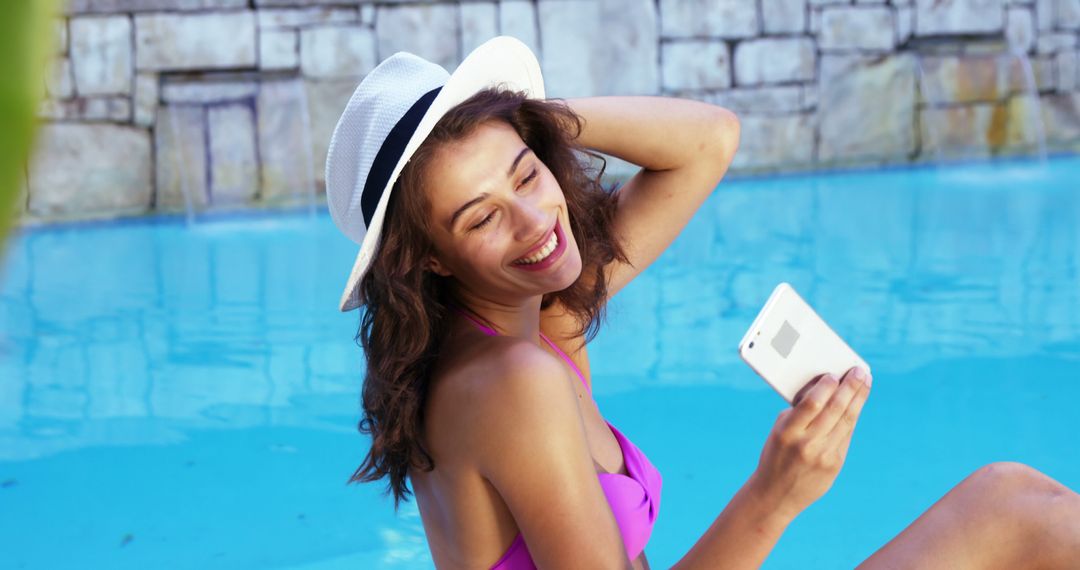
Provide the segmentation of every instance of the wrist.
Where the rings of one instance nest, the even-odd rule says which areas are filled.
[[[775,530],[781,533],[797,516],[802,510],[792,506],[782,495],[765,485],[755,472],[739,492],[750,507],[750,511],[757,525],[765,529]]]

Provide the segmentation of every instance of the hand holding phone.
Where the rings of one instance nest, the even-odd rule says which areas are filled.
[[[869,394],[871,383],[870,368],[817,314],[787,283],[781,283],[774,291],[739,344],[740,356],[793,406],[781,412],[767,440],[751,482],[756,495],[774,506],[774,512],[792,519],[820,497],[830,488],[844,463],[856,423]]]
[[[739,356],[787,401],[793,404],[798,393],[813,380],[827,373],[839,380],[853,367],[860,367],[869,375],[871,371],[869,365],[842,340],[795,291],[788,283],[781,283],[776,287],[739,344]]]

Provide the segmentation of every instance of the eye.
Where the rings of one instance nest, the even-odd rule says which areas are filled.
[[[490,223],[496,213],[493,211],[486,216],[482,221],[475,225],[470,228],[470,231],[479,229],[485,226]]]
[[[534,168],[527,177],[525,177],[519,185],[519,187],[527,185],[530,182],[537,176],[538,171]]]

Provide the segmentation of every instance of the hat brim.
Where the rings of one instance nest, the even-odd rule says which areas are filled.
[[[468,55],[456,69],[436,96],[408,142],[384,189],[365,234],[340,301],[340,310],[345,313],[360,306],[359,283],[370,264],[379,243],[387,205],[394,185],[403,168],[437,123],[449,110],[482,90],[495,87],[524,92],[532,99],[544,99],[545,92],[539,63],[530,49],[521,41],[509,36],[500,36],[485,42]]]

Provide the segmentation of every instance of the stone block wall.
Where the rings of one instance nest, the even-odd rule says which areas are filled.
[[[80,218],[296,201],[320,194],[329,135],[354,86],[379,61],[397,50],[412,51],[452,69],[475,46],[496,34],[516,35],[537,52],[553,98],[609,94],[661,94],[701,99],[733,109],[742,119],[742,142],[733,169],[742,173],[938,160],[952,157],[1034,153],[1044,140],[1051,150],[1080,151],[1080,0],[89,0],[71,0],[55,21],[55,48],[40,115],[45,124],[23,191],[25,220]]]

